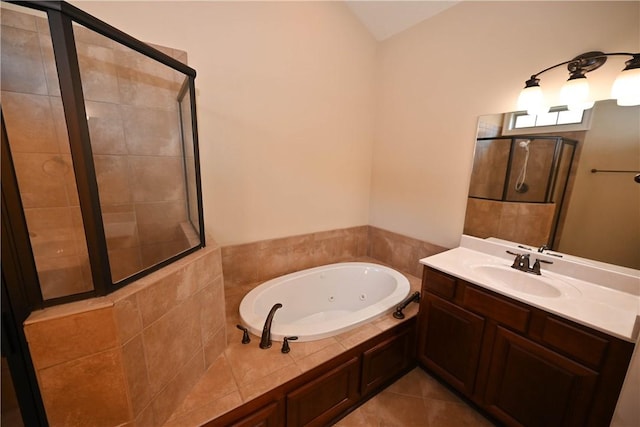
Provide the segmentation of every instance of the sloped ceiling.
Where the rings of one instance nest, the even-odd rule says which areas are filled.
[[[366,26],[374,37],[379,41],[383,40],[392,36],[459,3],[459,1],[432,1],[428,0],[414,1],[406,1],[384,0],[378,1],[358,0],[344,1],[349,8],[353,11],[357,18]]]

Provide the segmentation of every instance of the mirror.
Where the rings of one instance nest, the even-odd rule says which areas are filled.
[[[619,108],[614,100],[599,101],[588,113],[591,117],[585,121],[585,130],[551,126],[522,129],[522,133],[507,129],[513,120],[510,113],[480,116],[463,234],[484,238],[493,237],[537,247],[545,245],[554,251],[640,270],[640,184],[633,179],[640,173],[640,106]]]

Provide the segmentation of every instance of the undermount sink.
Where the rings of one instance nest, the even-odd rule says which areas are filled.
[[[578,297],[582,294],[578,289],[565,281],[555,277],[544,276],[544,272],[539,276],[514,269],[506,266],[494,265],[477,265],[472,267],[474,271],[482,275],[485,279],[491,283],[505,287],[520,293],[547,298]]]

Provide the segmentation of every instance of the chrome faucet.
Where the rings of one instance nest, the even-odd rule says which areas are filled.
[[[261,349],[265,349],[270,348],[272,344],[271,339],[271,327],[272,323],[276,310],[284,306],[280,303],[275,303],[272,307],[269,312],[265,321],[259,346]]]

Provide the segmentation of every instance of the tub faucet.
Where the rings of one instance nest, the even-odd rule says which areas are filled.
[[[271,327],[272,323],[276,310],[282,307],[282,303],[277,303],[272,306],[269,312],[265,321],[259,346],[261,349],[265,349],[270,348],[272,344],[271,339]]]

